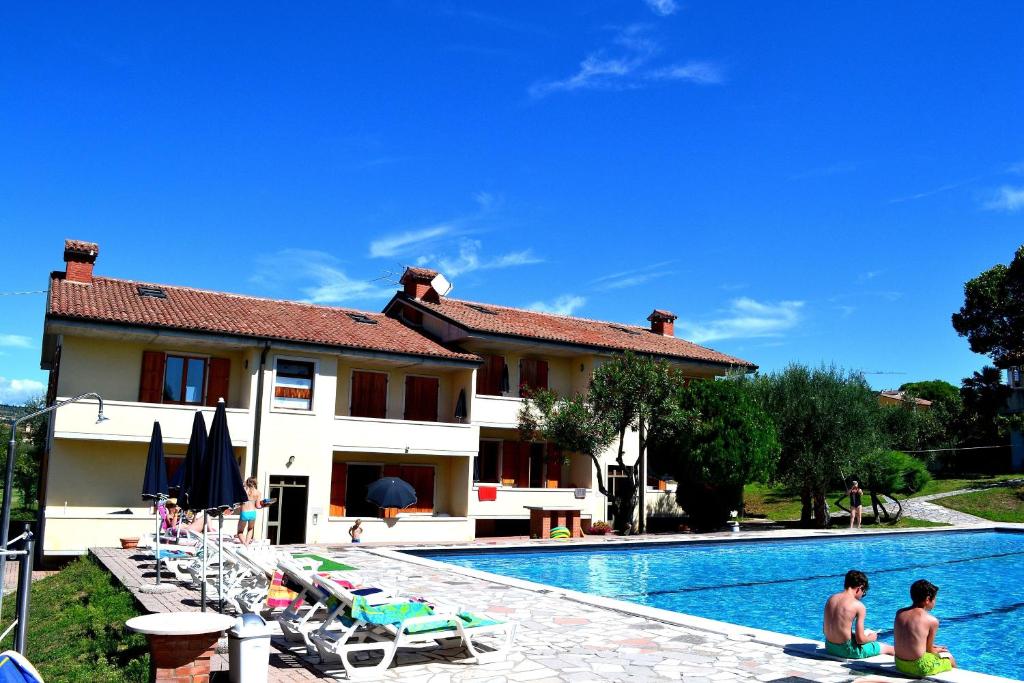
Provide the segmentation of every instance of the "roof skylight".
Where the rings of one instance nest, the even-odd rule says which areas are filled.
[[[465,305],[470,308],[484,314],[491,315],[498,315],[497,312],[484,306],[476,304],[466,303]]]
[[[139,296],[162,299],[167,299],[166,291],[163,288],[150,286],[138,285],[137,290]]]
[[[377,324],[377,321],[367,315],[360,313],[354,313],[350,312],[346,314],[354,321],[363,324],[369,324],[373,325]]]

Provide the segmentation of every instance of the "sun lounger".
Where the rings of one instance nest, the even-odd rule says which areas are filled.
[[[322,578],[314,578],[314,582],[338,602],[321,627],[310,633],[309,637],[323,663],[340,662],[351,679],[383,676],[400,648],[424,643],[458,639],[470,653],[469,662],[488,663],[505,659],[511,650],[517,626],[515,622],[505,622],[460,610],[437,610],[424,602],[393,599],[373,602],[366,596],[358,595]],[[376,651],[382,657],[376,664],[359,666],[351,657]]]

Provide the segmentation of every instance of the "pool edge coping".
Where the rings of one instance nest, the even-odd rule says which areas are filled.
[[[565,550],[571,548],[612,548],[695,543],[720,544],[742,542],[809,539],[827,537],[850,537],[850,529],[835,530],[778,530],[746,533],[759,535],[737,538],[731,533],[702,538],[644,539],[617,542],[597,541],[576,542],[569,546],[563,544],[511,543],[499,546],[462,545],[406,547],[402,549],[363,546],[359,550],[390,559],[408,562],[437,570],[444,570],[488,582],[568,600],[628,615],[718,634],[735,641],[751,641],[779,648],[793,656],[801,656],[838,661],[894,676],[902,680],[931,680],[946,683],[1005,683],[1016,679],[963,669],[957,669],[923,679],[913,679],[896,671],[891,656],[885,655],[863,660],[850,660],[817,653],[823,642],[781,633],[639,604],[617,599],[502,575],[444,562],[430,557],[413,554],[417,551],[490,552],[501,549],[518,550]],[[856,537],[903,534],[996,531],[1024,532],[1024,524],[992,523],[965,526],[929,527],[854,532]]]

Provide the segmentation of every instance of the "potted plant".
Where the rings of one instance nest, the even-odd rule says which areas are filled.
[[[122,549],[132,549],[136,548],[140,539],[139,537],[125,537],[119,539],[121,544]]]
[[[598,522],[593,522],[589,525],[588,534],[593,535],[606,535],[611,531],[611,527],[606,521],[596,521]]]

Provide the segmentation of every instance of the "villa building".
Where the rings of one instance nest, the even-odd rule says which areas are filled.
[[[672,313],[654,310],[650,328],[595,321],[448,298],[434,288],[437,272],[408,267],[392,300],[378,313],[102,277],[93,273],[99,246],[69,239],[64,249],[65,270],[50,275],[41,363],[50,373],[48,403],[92,391],[104,397],[107,421],[96,423],[96,406],[86,401],[68,405],[53,413],[40,493],[40,528],[44,555],[74,554],[152,529],[152,515],[138,495],[153,421],[160,421],[170,472],[181,466],[196,409],[206,413],[208,425],[218,398],[224,398],[237,460],[244,476],[256,476],[264,493],[279,500],[260,515],[260,531],[276,543],[344,543],[353,519],[363,518],[366,541],[466,541],[480,535],[526,532],[527,506],[578,508],[585,521],[608,519],[608,501],[596,490],[594,466],[588,457],[518,440],[517,415],[526,390],[545,387],[563,393],[585,391],[595,366],[627,349],[667,360],[688,378],[711,378],[734,369],[753,370],[753,364],[674,337]],[[393,519],[378,519],[378,509],[365,501],[366,485],[382,476],[398,476],[413,484],[419,501]],[[672,495],[649,477],[649,509]],[[601,461],[612,487],[620,475],[611,450]],[[628,463],[636,462],[637,443],[630,444]]]

